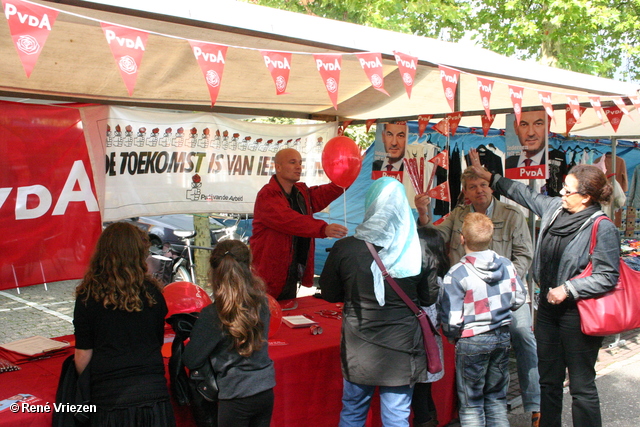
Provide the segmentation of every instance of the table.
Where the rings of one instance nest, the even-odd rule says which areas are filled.
[[[321,335],[312,335],[309,328],[292,329],[283,324],[270,339],[269,354],[274,361],[276,374],[275,401],[272,423],[273,427],[337,426],[341,407],[342,381],[340,362],[340,338],[341,320],[322,317],[314,312],[325,309],[332,310],[338,309],[335,304],[310,296],[297,299],[297,309],[282,312],[286,315],[309,314],[324,329]],[[55,394],[62,363],[67,356],[73,352],[72,348],[62,351],[53,357],[22,363],[20,371],[0,373],[0,399],[4,399],[19,393],[30,393],[42,399],[42,404],[55,402]],[[455,415],[455,380],[453,346],[445,343],[445,375],[443,379],[433,384],[432,393],[437,406],[440,425],[446,425]],[[20,425],[29,426],[51,426],[51,413],[15,414],[5,411],[0,414],[0,427]],[[174,408],[179,427],[196,427],[188,407],[180,407],[174,401]],[[381,426],[378,401],[374,400],[367,424],[371,427]],[[168,331],[165,338],[165,356],[172,340],[172,333]],[[73,343],[73,336],[58,338]]]

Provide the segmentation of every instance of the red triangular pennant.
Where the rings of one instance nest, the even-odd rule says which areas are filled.
[[[449,183],[447,181],[427,191],[428,195],[433,198],[444,201],[450,201]]]
[[[261,50],[265,64],[267,68],[272,76],[276,89],[276,94],[278,95],[287,94],[286,89],[291,68],[291,61],[292,53],[288,52],[281,52]]]
[[[430,115],[419,115],[418,118],[418,122],[419,138],[422,137],[422,136],[428,125],[433,116],[432,114]]]
[[[341,66],[341,62],[342,54],[314,54],[314,59],[316,62],[316,66],[321,76],[328,94],[335,109],[338,110],[338,94]]]
[[[618,130],[623,114],[619,107],[615,106],[608,107],[602,107],[615,133]]]
[[[366,121],[366,132],[369,132],[371,126],[376,123],[376,119],[369,119],[367,120]]]
[[[343,131],[347,129],[346,128],[354,121],[352,120],[345,120],[342,125]]]
[[[205,78],[210,95],[212,106],[214,106],[219,92],[224,68],[227,49],[227,45],[220,45],[209,43],[189,40],[192,50]]]
[[[11,1],[3,0],[5,16],[8,22],[11,35],[15,46],[27,77],[30,77],[33,69],[51,31],[57,17],[58,11],[32,3],[27,3],[20,0],[15,0]]]
[[[603,125],[605,124],[604,117],[605,117],[601,102],[599,96],[589,96],[590,102],[593,107],[595,112],[597,116],[600,120]]]
[[[367,52],[363,53],[355,53],[362,67],[374,88],[390,97],[389,93],[384,88],[384,77],[382,64],[381,53],[377,52]]]
[[[148,33],[143,31],[127,27],[101,22],[102,28],[129,94],[130,97],[133,93],[142,59],[145,49]]]
[[[487,137],[489,131],[496,117],[496,115],[491,115],[489,116],[481,116],[482,124],[482,126],[484,137]]]
[[[640,114],[640,96],[630,96],[629,98],[635,107],[637,113]]]
[[[442,134],[446,136],[454,136],[460,121],[463,114],[462,112],[454,112],[454,113],[445,114],[445,118],[432,127],[433,129]]]
[[[407,94],[410,99],[411,93],[414,82],[417,66],[418,58],[410,55],[399,52],[394,51],[394,56],[400,72]]]
[[[482,104],[485,110],[487,117],[491,116],[490,107],[490,99],[492,92],[494,81],[489,79],[477,77],[478,85],[480,93],[481,99]]]
[[[509,85],[509,90],[514,110],[516,117],[516,123],[520,123],[522,108],[523,94],[524,90],[522,87],[511,85]]]
[[[612,100],[617,107],[622,111],[622,113],[628,116],[630,116],[630,114],[626,107],[626,105],[624,101],[623,101],[621,97],[612,97]]]
[[[444,150],[428,161],[447,170],[449,169],[449,161],[448,152],[447,150]]]
[[[450,106],[451,110],[455,112],[455,98],[460,71],[456,70],[440,65],[439,64],[440,75],[442,82],[445,96]]]
[[[567,95],[568,104],[567,105],[567,109],[571,114],[574,119],[574,124],[580,122],[581,113],[585,110],[580,105],[577,95]],[[568,134],[569,130],[568,128],[567,132]]]
[[[567,104],[566,113],[566,135],[568,136],[571,130],[575,125],[579,121],[576,118],[576,113],[573,109],[572,105]],[[584,112],[587,109],[578,105],[577,117],[579,118]]]
[[[555,117],[551,99],[551,93],[549,92],[542,91],[538,91],[539,97],[543,105],[548,116],[553,119],[553,120],[555,124]]]

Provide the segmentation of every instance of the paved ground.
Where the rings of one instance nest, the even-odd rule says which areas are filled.
[[[44,285],[21,288],[19,294],[15,289],[0,291],[0,344],[35,335],[47,337],[55,337],[74,333],[72,323],[74,300],[74,291],[79,281],[67,281],[49,284],[46,291]],[[615,337],[606,337],[596,367],[598,374],[597,380],[602,402],[603,420],[604,427],[637,427],[640,423],[640,407],[636,404],[640,398],[640,329],[622,334],[621,341],[614,343]],[[512,427],[523,427],[530,426],[530,414],[524,414],[519,396],[517,376],[515,370],[515,359],[511,359],[511,379],[509,393],[510,411],[509,420]],[[570,426],[570,396],[565,388],[563,425]],[[315,288],[300,291],[301,296],[315,293]],[[454,422],[450,427],[459,426]]]

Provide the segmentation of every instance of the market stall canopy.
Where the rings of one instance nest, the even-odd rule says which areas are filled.
[[[29,78],[13,43],[9,25],[0,25],[0,49],[5,53],[0,64],[0,95],[4,96],[230,113],[334,120],[413,119],[422,114],[433,114],[435,119],[453,111],[443,88],[440,65],[457,70],[455,110],[465,112],[461,125],[480,127],[484,109],[478,86],[478,77],[493,81],[490,102],[491,113],[499,115],[492,127],[504,128],[504,114],[514,110],[509,85],[522,87],[522,108],[542,106],[538,91],[549,92],[551,104],[556,111],[552,131],[564,133],[567,95],[576,95],[582,106],[591,107],[589,96],[599,96],[602,103],[611,105],[614,98],[622,97],[631,115],[622,121],[618,134],[640,135],[640,117],[628,97],[637,97],[640,85],[612,80],[543,66],[502,56],[484,49],[283,11],[240,2],[190,0],[172,1],[110,0],[92,2],[75,0],[33,1],[14,0],[17,9],[21,4],[40,5],[58,12]],[[125,84],[107,40],[105,27],[111,24],[132,29],[147,37],[134,79],[134,88]],[[204,77],[189,40],[227,46],[223,70],[214,107]],[[290,53],[290,74],[285,94],[277,95],[274,79],[265,65],[261,50]],[[340,54],[340,72],[334,73],[337,96],[335,109],[313,54]],[[380,53],[385,94],[374,88],[357,56],[357,52]],[[417,58],[410,98],[393,52],[399,52]],[[573,130],[601,128],[603,136],[615,134],[609,124],[602,125],[592,108],[588,108]],[[44,27],[42,19],[36,22],[22,16],[27,24]]]

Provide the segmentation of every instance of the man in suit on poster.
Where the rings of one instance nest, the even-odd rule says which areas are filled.
[[[375,171],[403,171],[404,169],[403,159],[405,154],[405,149],[407,137],[407,128],[406,124],[386,123],[384,126],[382,134],[382,138],[384,145],[386,156],[384,159],[374,160],[372,170]]]
[[[539,111],[530,111],[522,113],[520,123],[514,120],[514,130],[519,140],[522,151],[520,155],[515,155],[507,157],[505,165],[507,169],[517,168],[531,166],[545,165],[545,150],[546,136],[548,129],[545,123],[545,113],[544,109]]]

